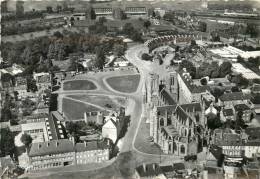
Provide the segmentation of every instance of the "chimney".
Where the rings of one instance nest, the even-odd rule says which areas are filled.
[[[59,145],[59,142],[57,140],[56,142],[56,147],[60,146]]]
[[[147,164],[143,163],[143,169],[145,173],[146,171],[146,165]]]
[[[85,147],[87,147],[87,142],[85,140],[84,143]]]

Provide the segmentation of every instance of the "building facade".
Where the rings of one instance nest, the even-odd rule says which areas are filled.
[[[60,140],[56,140],[45,142],[37,143],[33,143],[30,149],[29,154],[29,159],[30,165],[27,170],[37,170],[64,166],[80,164],[94,163],[101,162],[109,160],[110,148],[108,144],[102,141],[96,141],[85,143],[79,143],[75,144],[73,141],[66,139],[62,139]]]

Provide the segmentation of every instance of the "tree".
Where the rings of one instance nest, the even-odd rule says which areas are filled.
[[[198,30],[202,32],[206,32],[207,30],[207,23],[205,22],[201,22],[200,20],[199,25],[199,29]]]
[[[203,85],[207,85],[207,79],[206,78],[202,78],[200,81],[201,84]]]
[[[240,130],[241,128],[244,129],[246,128],[246,125],[243,119],[243,111],[239,111],[238,110],[236,119],[235,124],[235,129]]]
[[[31,77],[27,77],[27,91],[35,92],[39,89],[37,89],[36,81]]]
[[[196,42],[193,38],[191,41],[191,45],[192,47],[197,46]]]
[[[122,32],[127,35],[131,35],[135,29],[134,28],[132,24],[133,23],[126,23],[123,27]]]
[[[151,26],[151,22],[149,20],[145,20],[147,21],[144,21],[143,26],[147,29]]]
[[[104,51],[102,47],[103,46],[99,46],[97,47],[96,48],[96,55],[95,66],[100,69],[103,69],[105,62],[105,56]]]
[[[142,59],[143,60],[148,61],[152,61],[153,57],[152,59],[152,56],[148,55],[150,54],[145,53],[144,54],[143,53],[141,57]]]
[[[231,73],[231,69],[232,65],[230,62],[223,62],[220,66],[219,73],[220,71],[220,77],[224,77],[229,74]]]
[[[28,148],[29,148],[30,144],[31,144],[33,139],[32,138],[29,134],[24,133],[21,137],[21,139],[20,139],[23,144]]]
[[[113,54],[116,56],[123,56],[124,54],[126,49],[124,45],[120,44],[114,44],[113,50]]]
[[[104,24],[106,21],[107,23],[107,21],[106,17],[100,17],[98,20],[98,21],[100,24]]]
[[[189,72],[192,77],[194,78],[196,74],[196,68],[193,64],[193,63],[187,60],[184,60],[180,63],[179,68],[181,70],[183,70],[185,68],[187,72]]]
[[[256,24],[250,23],[248,25],[247,23],[246,32],[246,33],[250,35],[252,37],[257,37],[258,35],[258,29]]]
[[[216,98],[216,100],[221,96],[224,94],[224,89],[223,89],[220,87],[216,87],[211,90],[211,94]]]
[[[56,10],[59,14],[62,10],[62,6],[61,5],[57,5],[56,8]]]
[[[0,156],[3,157],[8,155],[13,156],[13,155],[15,151],[14,136],[12,133],[9,128],[3,128],[1,129],[0,146]]]
[[[218,115],[216,116],[210,116],[207,118],[207,122],[208,128],[213,130],[221,127],[222,125],[222,124]]]
[[[56,30],[53,34],[53,36],[59,39],[63,38],[63,34],[61,32],[57,31]]]
[[[51,6],[47,6],[46,9],[47,13],[53,13],[53,10]]]
[[[141,33],[140,33],[136,30],[134,30],[132,34],[131,33],[130,38],[134,41],[139,42],[143,42],[142,36]]]

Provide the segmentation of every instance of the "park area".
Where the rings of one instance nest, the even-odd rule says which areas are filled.
[[[66,117],[71,120],[75,120],[84,119],[84,112],[100,111],[102,110],[96,107],[91,105],[85,104],[82,102],[74,101],[70,99],[64,98],[63,97],[62,108],[62,109]]]
[[[63,86],[63,90],[93,90],[97,89],[96,85],[92,82],[87,80],[73,80],[75,81],[70,81],[64,82]]]
[[[106,79],[107,82],[110,87],[117,91],[127,93],[132,93],[136,91],[139,84],[140,79],[140,75],[127,75],[125,76],[119,76],[113,77]]]
[[[83,102],[89,103],[100,106],[101,107],[111,109],[115,109],[120,107],[124,107],[126,104],[126,99],[124,98],[108,96],[86,95],[70,95],[67,97],[74,99],[79,100]]]

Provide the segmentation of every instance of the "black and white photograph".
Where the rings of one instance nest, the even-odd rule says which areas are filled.
[[[0,21],[0,154],[0,179],[260,179],[260,0],[1,0]]]

